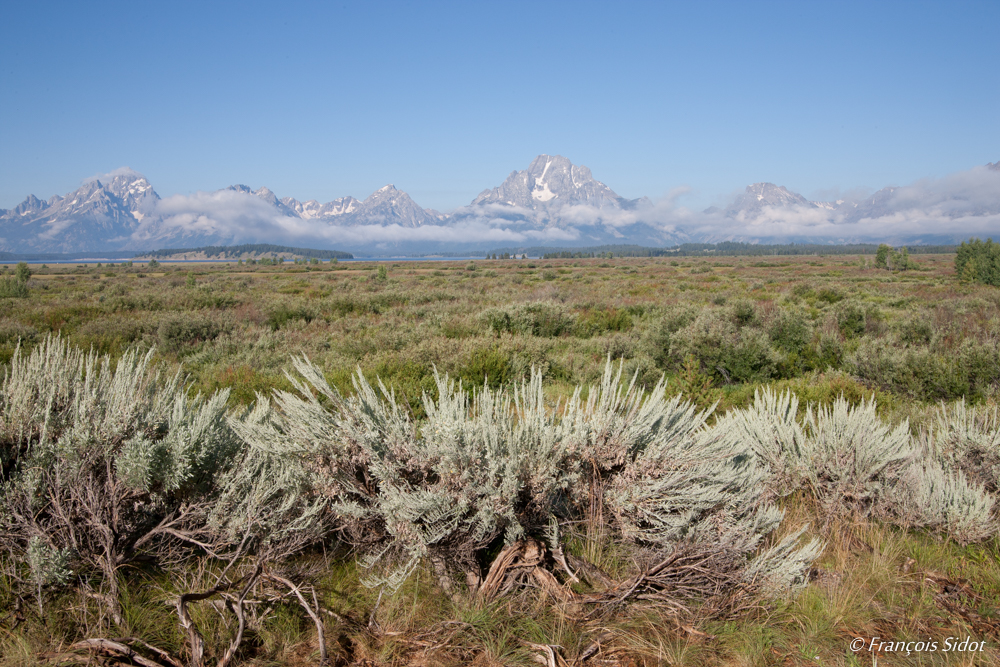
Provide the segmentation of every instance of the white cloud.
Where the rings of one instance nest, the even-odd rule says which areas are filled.
[[[676,187],[666,197],[631,210],[573,204],[536,210],[495,204],[457,209],[445,222],[412,227],[395,224],[337,224],[324,220],[308,220],[287,216],[257,196],[229,190],[164,198],[143,219],[129,244],[134,248],[183,242],[216,243],[261,242],[346,248],[386,246],[406,244],[463,244],[502,245],[587,244],[614,237],[628,243],[635,224],[667,242],[674,240],[814,241],[820,242],[944,240],[1000,234],[1000,172],[979,167],[940,179],[928,179],[897,188],[874,209],[864,209],[865,201],[835,209],[806,206],[766,208],[750,220],[743,214],[728,218],[722,210],[706,213],[681,207],[677,202],[689,189]]]

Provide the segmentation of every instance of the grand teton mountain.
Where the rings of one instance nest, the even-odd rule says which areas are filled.
[[[685,241],[736,240],[834,242],[881,240],[904,242],[951,242],[1000,230],[1000,161],[936,180],[883,188],[861,199],[814,202],[782,186],[765,182],[751,184],[727,206],[693,212],[672,200],[626,199],[593,176],[590,169],[561,156],[542,155],[495,187],[484,190],[467,205],[447,213],[423,208],[406,193],[388,184],[361,200],[348,195],[325,203],[279,196],[268,188],[236,185],[217,191],[161,198],[145,177],[127,167],[89,181],[70,194],[42,200],[31,194],[13,210],[0,209],[0,250],[11,252],[96,252],[242,243],[282,243],[377,253],[399,253],[488,248],[515,244],[577,246],[605,243],[634,243],[663,246]]]

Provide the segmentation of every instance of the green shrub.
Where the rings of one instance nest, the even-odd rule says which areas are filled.
[[[492,388],[496,388],[512,380],[513,369],[510,357],[496,347],[488,347],[474,349],[466,359],[457,376],[464,381],[467,388],[481,387],[485,385]]]
[[[633,326],[633,320],[627,311],[610,308],[590,309],[577,319],[574,333],[579,337],[585,338],[610,332],[622,332],[631,330]]]
[[[878,246],[874,263],[875,268],[887,269],[890,253],[892,249],[888,245],[883,243]]]
[[[141,318],[121,315],[110,315],[105,317],[93,320],[82,325],[73,336],[74,343],[83,348],[92,348],[102,354],[109,354],[115,357],[121,356],[129,348],[140,342],[150,324]]]
[[[33,343],[38,335],[37,329],[31,326],[25,325],[15,320],[6,320],[0,320],[0,344],[4,344]]]
[[[26,262],[21,261],[16,265],[14,276],[16,280],[25,283],[30,279],[32,272]]]
[[[677,365],[670,353],[671,339],[674,334],[688,325],[694,320],[699,311],[694,308],[672,308],[666,315],[654,321],[646,335],[652,358],[661,369],[669,369]]]
[[[902,247],[900,251],[893,250],[890,254],[888,265],[890,269],[901,271],[912,270],[919,269],[919,265],[910,258],[906,247]]]
[[[934,329],[931,321],[926,313],[916,315],[912,315],[899,322],[895,327],[901,342],[909,344],[918,344],[925,345],[931,342],[934,333]]]
[[[314,319],[314,315],[312,311],[303,306],[293,307],[283,303],[275,308],[268,314],[267,323],[274,332],[288,325],[289,321],[302,320],[308,323]]]
[[[193,345],[216,338],[221,332],[221,327],[214,321],[206,317],[192,316],[170,316],[162,321],[158,329],[158,340],[165,349],[175,353]]]
[[[0,278],[0,298],[29,298],[29,291],[26,281],[22,281],[12,277]]]
[[[957,251],[955,262],[956,273],[960,280],[967,282],[976,282],[988,285],[1000,286],[1000,243],[995,243],[991,238],[984,242],[977,238],[961,244]]]
[[[570,332],[576,320],[562,305],[543,302],[533,302],[515,306],[511,308],[497,308],[489,309],[480,314],[481,321],[496,335],[507,333],[545,337],[555,337]]]
[[[847,338],[853,338],[861,335],[865,332],[868,319],[868,315],[865,307],[860,304],[853,302],[848,302],[838,309],[836,316],[838,327],[842,335]]]
[[[671,336],[670,353],[673,363],[679,366],[684,359],[690,356],[694,358],[702,369],[721,383],[761,382],[776,376],[780,357],[770,346],[767,336],[759,329],[748,327],[738,329],[731,320],[711,311],[704,311],[690,324]]]
[[[801,313],[789,310],[782,309],[773,320],[768,328],[768,336],[777,349],[787,352],[799,352],[808,345],[812,335],[810,323]]]
[[[822,288],[816,292],[815,300],[829,304],[837,304],[845,298],[841,292],[832,288]]]
[[[732,316],[734,321],[738,327],[751,326],[758,324],[757,310],[753,302],[745,299],[735,302],[732,309]]]
[[[886,340],[864,337],[856,349],[845,357],[844,368],[861,378],[885,388],[923,400],[954,400],[964,397],[970,400],[979,400],[1000,385],[1000,352],[992,345],[971,340],[964,341],[955,349],[945,352],[938,352],[927,346],[916,346],[901,348]]]

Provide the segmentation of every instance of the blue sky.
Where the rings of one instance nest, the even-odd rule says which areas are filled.
[[[4,34],[0,48],[0,207],[11,208],[30,193],[44,198],[72,190],[88,177],[127,165],[145,174],[164,197],[244,183],[301,199],[365,196],[390,181],[424,205],[446,211],[467,203],[483,188],[495,186],[540,153],[563,154],[626,197],[662,197],[678,186],[692,189],[682,201],[690,207],[721,203],[752,181],[772,181],[814,198],[939,176],[1000,159],[1000,2],[598,3],[299,3],[25,3],[3,0]]]

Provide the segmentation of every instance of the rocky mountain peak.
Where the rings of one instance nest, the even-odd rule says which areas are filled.
[[[388,184],[373,193],[355,207],[355,215],[359,222],[371,222],[379,220],[391,220],[403,226],[414,227],[434,221],[437,216],[435,212],[423,209],[405,192],[397,189],[392,184]]]
[[[485,190],[473,201],[472,205],[498,204],[524,207],[534,209],[551,204],[584,203],[600,207],[607,206],[618,208],[625,207],[629,202],[620,197],[606,185],[594,179],[589,168],[575,165],[566,157],[543,154],[535,157],[526,170],[512,172],[501,185],[491,190]]]
[[[732,204],[725,210],[725,214],[730,217],[742,216],[748,218],[755,218],[766,208],[780,208],[797,206],[811,208],[816,206],[801,195],[790,191],[786,188],[769,182],[759,182],[747,186],[744,193],[736,198]]]
[[[154,200],[159,200],[159,196],[147,179],[143,175],[128,168],[125,168],[104,176],[102,182],[105,190],[119,199],[130,211],[137,212],[142,208],[148,197]]]
[[[39,212],[48,207],[47,203],[40,200],[33,195],[29,195],[24,201],[13,209],[13,214],[20,216],[28,215]]]
[[[407,193],[399,190],[392,184],[387,184],[374,192],[364,200],[364,204],[368,205],[380,202],[395,202],[396,200],[413,202]]]

